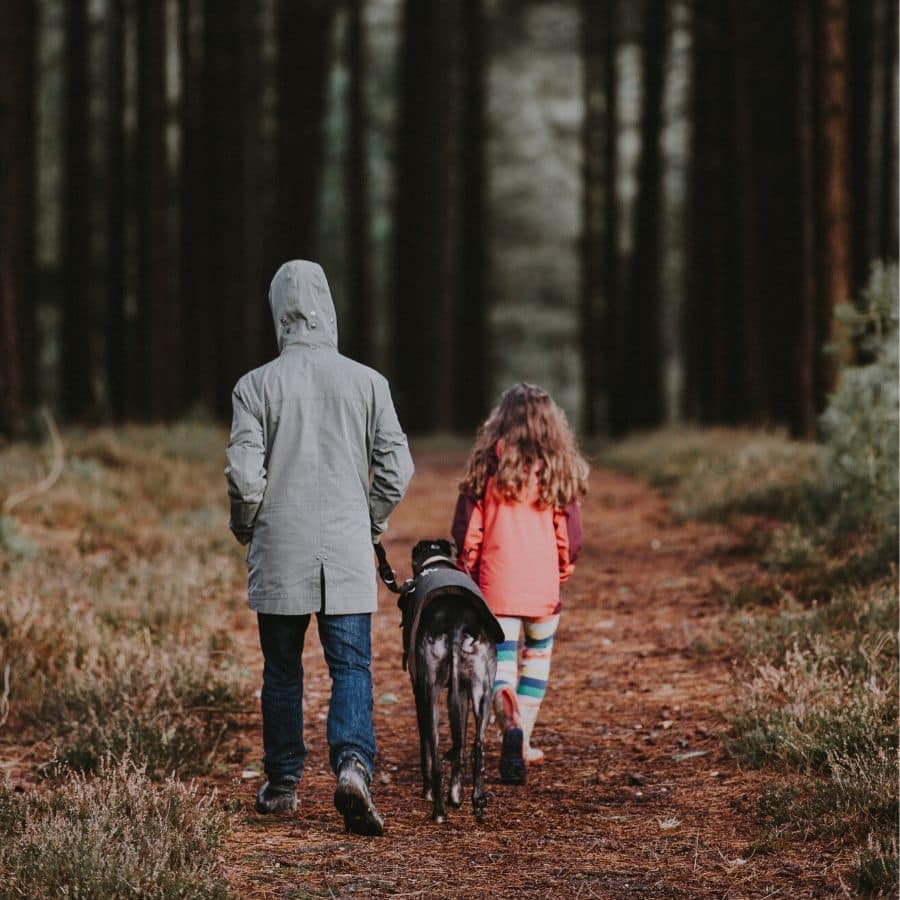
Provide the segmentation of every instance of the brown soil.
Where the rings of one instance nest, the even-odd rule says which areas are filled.
[[[247,778],[233,791],[240,806],[223,858],[237,897],[367,896],[446,897],[813,897],[842,895],[834,853],[824,846],[796,845],[766,853],[755,823],[755,804],[770,775],[741,769],[723,752],[719,737],[735,690],[735,676],[725,654],[708,650],[715,638],[723,591],[753,575],[753,563],[734,551],[739,539],[721,526],[672,522],[664,499],[637,481],[599,469],[584,507],[585,545],[575,576],[567,586],[548,692],[535,733],[535,743],[546,751],[546,763],[529,769],[526,787],[501,786],[496,777],[498,741],[492,733],[488,764],[491,798],[486,823],[477,825],[467,803],[440,826],[429,821],[430,804],[420,798],[417,733],[409,681],[400,668],[399,620],[393,597],[382,588],[380,614],[374,617],[374,676],[379,762],[373,793],[387,824],[383,839],[345,835],[332,804],[333,777],[328,769],[324,725],[330,685],[313,628],[305,651],[307,736],[310,750],[296,815],[263,818],[251,810],[258,779]],[[416,539],[446,536],[461,459],[420,453],[412,490],[393,518],[387,550],[400,578],[408,575],[408,552]],[[244,768],[260,769],[260,722],[255,714],[240,726],[231,780]],[[250,671],[261,667],[253,617],[246,611],[236,621],[236,639]]]

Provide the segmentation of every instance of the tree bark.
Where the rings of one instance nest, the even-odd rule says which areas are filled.
[[[728,111],[732,102],[729,65],[726,58],[727,36],[726,8],[716,0],[699,0],[696,4],[692,72],[692,146],[689,185],[688,294],[685,309],[687,388],[686,408],[690,417],[705,423],[727,421],[731,407],[733,365],[727,307],[733,290],[733,263],[731,246],[727,236],[733,199],[733,168]]]
[[[222,350],[216,325],[222,313],[215,308],[216,301],[210,288],[212,252],[215,246],[212,207],[215,188],[213,155],[216,147],[215,137],[208,128],[215,122],[210,110],[215,99],[216,83],[207,57],[208,49],[207,24],[201,0],[179,0],[179,18],[181,77],[180,125],[182,138],[179,173],[179,313],[184,345],[191,350],[182,355],[183,409],[211,413],[216,409],[217,361]]]
[[[126,278],[126,181],[124,117],[125,113],[125,7],[124,0],[110,0],[107,13],[107,68],[106,72],[107,118],[106,125],[107,163],[105,204],[106,220],[106,259],[105,263],[106,297],[105,309],[106,327],[106,378],[111,415],[121,422],[133,404],[135,390],[134,365],[127,353],[128,333],[125,310]]]
[[[756,137],[759,121],[754,115],[756,107],[754,92],[754,63],[760,58],[753,53],[760,40],[756,3],[751,0],[729,0],[730,45],[733,73],[733,104],[732,131],[737,205],[733,222],[736,227],[736,301],[739,308],[736,318],[740,326],[740,357],[733,362],[740,368],[740,404],[744,418],[759,426],[768,418],[767,391],[762,334],[760,277],[759,221],[757,195],[764,186],[756,171],[759,155]]]
[[[395,396],[403,423],[410,431],[419,433],[452,426],[455,388],[454,253],[455,228],[454,187],[455,130],[452,67],[456,2],[436,4],[407,0],[404,7],[403,42],[400,67],[400,105],[397,156],[394,262],[393,349]]]
[[[61,361],[60,381],[63,414],[70,418],[81,419],[93,416],[95,403],[91,374],[95,363],[91,355],[91,304],[89,287],[90,257],[90,219],[88,202],[91,196],[88,136],[88,29],[86,0],[70,0],[65,7],[65,33],[63,111],[63,148],[62,248],[63,274]]]
[[[823,274],[822,331],[835,349],[823,368],[822,390],[826,394],[835,388],[839,367],[853,361],[853,348],[845,329],[833,319],[836,305],[850,300],[852,292],[851,253],[851,203],[849,189],[849,110],[847,33],[848,29],[846,0],[824,0],[819,27],[820,65],[820,122],[821,184],[820,188],[822,233],[820,270]]]
[[[461,55],[459,68],[461,75],[459,225],[459,275],[454,386],[456,397],[455,430],[470,434],[488,412],[488,307],[486,246],[487,242],[487,224],[485,144],[486,136],[485,111],[485,65],[486,23],[482,0],[462,0],[461,19]]]
[[[609,387],[610,355],[616,342],[608,339],[612,318],[610,314],[615,286],[617,209],[615,190],[616,150],[615,146],[616,126],[615,24],[617,4],[613,0],[601,6],[591,0],[584,0],[582,7],[582,43],[584,63],[584,94],[585,114],[582,133],[583,161],[581,265],[581,284],[582,428],[588,436],[607,431],[609,426],[606,406],[614,403],[608,396]]]
[[[140,357],[139,413],[152,420],[164,420],[176,415],[178,401],[178,333],[173,294],[169,221],[170,184],[165,133],[167,115],[165,81],[165,29],[163,4],[137,3],[138,100],[138,317]]]
[[[816,349],[818,345],[817,310],[818,291],[815,174],[815,123],[814,32],[812,0],[797,0],[795,7],[796,54],[798,63],[797,102],[797,143],[799,162],[799,183],[801,240],[800,249],[800,319],[796,344],[795,368],[797,385],[791,426],[796,436],[808,439],[814,438],[816,421]]]
[[[315,259],[324,147],[323,132],[335,5],[331,0],[280,0],[278,16],[278,131],[276,141],[276,203],[269,269],[272,276],[280,263],[296,258]]]
[[[664,0],[647,0],[644,9],[644,33],[642,41],[642,71],[641,146],[638,170],[638,195],[636,203],[634,249],[630,276],[628,322],[627,328],[628,370],[622,382],[611,386],[612,392],[629,397],[628,409],[611,420],[611,429],[618,434],[630,427],[651,427],[659,424],[662,416],[661,354],[659,312],[660,205],[662,103],[668,5]]]
[[[32,0],[8,0],[0,9],[0,434],[15,433],[23,427],[27,413],[37,400],[37,354],[35,316],[34,255],[35,201],[35,87],[37,12]]]
[[[351,311],[351,329],[350,356],[366,364],[374,366],[374,301],[371,278],[371,251],[369,235],[369,200],[368,195],[365,82],[367,67],[367,58],[363,14],[364,0],[348,0],[347,44],[346,49],[349,78],[347,101],[347,143],[345,177],[345,190],[347,214],[347,234],[348,298]]]

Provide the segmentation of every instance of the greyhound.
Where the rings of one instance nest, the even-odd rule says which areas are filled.
[[[475,582],[457,566],[455,546],[450,540],[434,540],[417,542],[412,553],[413,579],[399,587],[379,545],[380,574],[389,588],[400,594],[403,635],[403,665],[409,672],[416,704],[424,798],[432,801],[432,819],[439,823],[447,819],[442,788],[442,759],[438,752],[440,695],[445,686],[452,746],[444,757],[452,766],[447,802],[457,809],[462,803],[463,752],[470,706],[475,719],[475,735],[471,750],[473,816],[483,822],[488,799],[484,789],[484,745],[491,712],[492,691],[496,670],[496,647],[503,639],[502,629],[489,609]]]

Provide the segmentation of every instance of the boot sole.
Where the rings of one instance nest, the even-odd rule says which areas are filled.
[[[504,732],[501,750],[500,767],[500,779],[502,783],[520,785],[526,782],[526,768],[523,756],[523,734],[522,729],[516,726],[510,726]]]
[[[279,799],[270,803],[264,803],[256,799],[254,806],[255,810],[261,814],[272,814],[282,812],[291,812],[296,811],[298,805],[296,796],[289,798]]]
[[[348,785],[342,785],[337,788],[334,795],[334,805],[343,816],[346,831],[365,836],[383,836],[383,822],[369,801],[365,796]]]

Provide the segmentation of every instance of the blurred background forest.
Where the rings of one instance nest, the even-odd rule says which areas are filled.
[[[276,353],[266,294],[277,264],[294,257],[321,260],[333,286],[344,352],[389,375],[402,421],[412,433],[470,431],[502,388],[520,378],[547,386],[585,434],[611,435],[676,422],[787,425],[795,435],[811,437],[841,365],[865,361],[865,335],[834,316],[837,305],[862,296],[874,263],[897,258],[897,4],[891,0],[459,0],[145,0],[5,0],[0,15],[0,433],[19,430],[37,404],[48,404],[66,421],[92,423],[228,416],[234,380]]]

